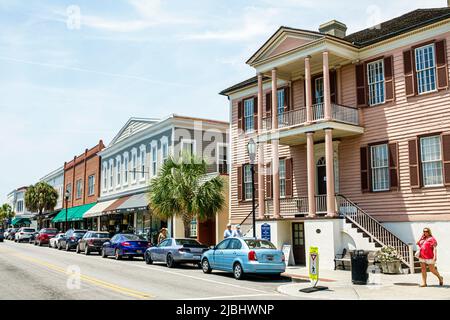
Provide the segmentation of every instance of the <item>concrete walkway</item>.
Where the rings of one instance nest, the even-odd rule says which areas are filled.
[[[369,274],[369,280],[367,285],[353,285],[351,279],[351,271],[339,270],[321,270],[319,276],[320,281],[317,286],[327,286],[328,290],[309,293],[298,292],[301,289],[307,288],[312,286],[309,280],[308,271],[307,267],[288,267],[284,275],[289,276],[293,279],[294,283],[281,286],[277,289],[281,293],[300,298],[315,299],[346,300],[374,300],[378,299],[391,300],[421,300],[425,299],[440,300],[450,300],[450,272],[440,272],[444,279],[444,286],[440,287],[438,280],[434,275],[428,272],[428,287],[422,288],[418,286],[421,284],[421,274],[406,274],[392,275],[376,273]]]

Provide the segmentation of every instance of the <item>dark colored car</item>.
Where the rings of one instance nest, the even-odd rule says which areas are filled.
[[[69,251],[76,248],[80,239],[84,236],[87,231],[88,230],[70,229],[65,233],[65,235],[59,241],[58,245],[58,249],[60,250],[64,248],[67,251]]]
[[[104,242],[110,241],[110,236],[109,232],[89,231],[80,239],[76,248],[76,253],[84,252],[85,255],[89,255],[92,252],[96,252],[101,253],[103,246]]]
[[[34,244],[40,246],[41,246],[44,244],[49,244],[49,239],[55,237],[58,232],[59,231],[55,228],[44,228],[40,230],[35,237]]]
[[[107,258],[109,256],[115,256],[116,260],[120,260],[124,255],[130,259],[136,256],[143,258],[146,250],[152,245],[145,237],[133,234],[117,234],[112,237],[110,241],[104,243],[102,249],[101,253],[103,258]]]
[[[3,242],[4,240],[4,231],[1,227],[0,229],[0,242]]]

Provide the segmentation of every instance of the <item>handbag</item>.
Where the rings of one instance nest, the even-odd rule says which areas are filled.
[[[420,247],[418,251],[416,251],[415,256],[417,259],[420,259]]]

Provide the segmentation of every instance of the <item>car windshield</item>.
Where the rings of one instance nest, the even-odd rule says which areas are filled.
[[[87,232],[83,231],[76,231],[75,233],[74,231],[74,236],[79,237],[81,237]]]
[[[109,234],[107,233],[93,233],[89,236],[92,238],[100,238],[102,239],[109,238]]]
[[[133,241],[140,241],[142,240],[147,241],[145,237],[132,234],[125,234],[121,236],[126,240]]]
[[[40,232],[45,233],[52,234],[56,234],[58,232],[57,229],[44,229]]]
[[[249,248],[250,249],[276,249],[276,247],[270,242],[266,240],[252,240],[248,239],[250,240],[245,240],[245,242]]]
[[[35,232],[35,229],[28,228],[26,228],[22,230],[24,231],[22,232]]]
[[[198,241],[191,239],[177,239],[175,240],[176,244],[177,245],[201,245]]]

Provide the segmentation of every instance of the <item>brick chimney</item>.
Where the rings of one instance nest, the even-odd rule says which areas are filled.
[[[343,23],[340,22],[336,20],[332,20],[330,21],[320,25],[319,28],[319,32],[323,34],[326,34],[335,36],[340,38],[344,38],[346,36],[347,26]]]

